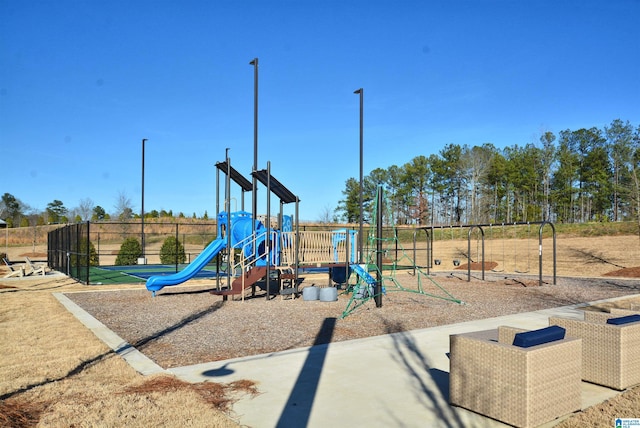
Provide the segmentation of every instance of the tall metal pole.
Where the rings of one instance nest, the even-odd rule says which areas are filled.
[[[216,224],[217,222],[217,215],[219,214],[220,210],[219,198],[220,194],[219,184],[220,178],[220,171],[217,167],[216,170],[216,205],[215,212]]]
[[[228,154],[230,148],[225,148],[225,158],[227,166],[225,185],[225,208],[227,224],[226,225],[226,235],[227,243],[226,247],[227,259],[227,289],[231,289],[231,277],[234,273],[233,269],[234,261],[234,252],[232,248],[232,241],[231,237],[232,229],[232,223],[230,209],[230,174],[231,176],[230,167],[230,158]]]
[[[256,56],[249,64],[254,66],[254,146],[253,169],[252,173],[256,172],[258,168],[258,59]],[[256,175],[252,174],[253,179],[252,180],[252,233],[255,237],[255,225],[257,217],[257,180]]]
[[[382,307],[382,287],[383,283],[382,272],[383,266],[382,249],[383,217],[383,189],[379,185],[377,195],[377,206],[376,231],[376,262],[377,266],[376,275],[376,286],[374,299],[376,303],[376,307]]]
[[[267,231],[265,243],[265,247],[267,259],[266,270],[266,299],[268,302],[270,295],[270,280],[272,260],[272,256],[271,229],[271,207],[270,203],[271,197],[271,170],[270,161],[267,161],[267,212],[266,229]]]
[[[220,185],[220,169],[216,168],[216,205],[214,217],[216,221],[216,229],[221,230],[219,222],[220,222],[219,217],[220,211],[219,207],[220,207],[219,201],[220,191],[219,187]],[[220,262],[220,257],[216,257],[216,286],[217,290],[220,290],[220,275],[219,275],[221,263]],[[224,159],[226,160],[227,155]],[[225,191],[226,193],[226,186]]]
[[[359,211],[359,237],[358,241],[359,263],[363,263],[363,242],[364,238],[363,227],[363,215],[364,217],[363,208],[363,91],[363,87],[353,92],[355,94],[359,94],[360,107],[359,112],[359,164]]]
[[[145,143],[148,139],[144,138],[142,140],[142,173],[141,196],[141,235],[142,257],[146,259],[145,252],[145,243],[144,222],[145,215],[144,204],[144,198],[145,176]]]

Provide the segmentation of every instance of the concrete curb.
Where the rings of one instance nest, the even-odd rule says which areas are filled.
[[[101,340],[128,363],[134,369],[145,376],[158,373],[165,373],[166,371],[161,367],[123,339],[72,301],[64,293],[53,293],[54,297],[83,324],[97,336]]]

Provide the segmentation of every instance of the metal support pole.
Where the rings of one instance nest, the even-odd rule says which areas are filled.
[[[363,242],[364,238],[363,227],[363,218],[364,214],[363,209],[363,91],[363,87],[353,92],[359,95],[360,106],[359,111],[359,183],[359,241],[358,245],[359,257],[359,262],[363,264]]]
[[[144,138],[142,140],[142,173],[141,196],[141,239],[142,253],[142,257],[145,258],[145,243],[144,222],[145,217],[144,202],[144,198],[145,176],[145,143],[148,139]]]
[[[542,253],[543,249],[542,244],[542,236],[544,227],[548,224],[552,229],[552,242],[553,246],[552,250],[553,262],[553,285],[556,285],[556,270],[557,266],[556,251],[556,234],[555,227],[552,222],[547,221],[543,221],[540,226],[539,231],[539,285],[542,286],[542,277],[543,271],[542,267],[543,261]]]
[[[467,258],[467,281],[470,282],[471,276],[471,262],[472,264],[471,255],[471,235],[474,228],[478,228],[481,232],[482,246],[481,265],[482,263],[482,280],[485,281],[485,265],[484,248],[485,250],[484,243],[484,231],[481,225],[473,225],[469,227],[468,235]]]
[[[267,212],[266,226],[267,232],[265,243],[266,254],[267,258],[266,273],[266,298],[268,302],[270,295],[270,285],[271,263],[271,250],[272,252],[271,243],[271,208],[270,204],[271,196],[271,183],[270,160],[267,163]]]
[[[226,230],[227,248],[227,289],[231,289],[231,276],[233,273],[232,269],[233,267],[233,257],[234,253],[232,248],[231,233],[232,228],[230,210],[230,159],[228,155],[228,147],[226,150],[227,174],[226,172],[225,195],[225,209],[227,220]]]
[[[219,201],[220,191],[219,187],[220,183],[220,170],[216,167],[216,199],[215,212],[214,217],[216,221],[216,228],[220,231],[218,214],[220,213]],[[220,291],[220,274],[219,276],[221,266],[220,257],[216,257],[216,289]],[[220,235],[216,237],[221,238]]]
[[[253,173],[257,172],[258,166],[258,59],[256,56],[249,64],[254,66],[254,144],[253,169]],[[252,185],[252,233],[255,239],[255,237],[257,214],[257,177],[253,174]]]
[[[382,249],[382,232],[383,230],[382,225],[383,217],[381,208],[383,203],[382,187],[378,187],[378,196],[377,203],[378,209],[376,223],[376,256],[377,272],[375,296],[376,307],[382,307],[382,284],[383,280],[382,275],[383,264]]]
[[[419,229],[415,229],[413,235],[413,254],[412,252],[413,258],[412,257],[413,263],[413,267],[412,271],[414,276],[416,275],[416,270],[417,250],[417,234]],[[429,259],[428,254],[428,248],[427,251],[427,273],[428,271],[428,263]]]
[[[220,171],[217,167],[216,170],[216,196],[215,215],[217,220],[217,213],[218,215],[220,211],[219,198],[220,194],[219,187],[220,175]]]
[[[277,265],[281,265],[283,247],[282,244],[282,236],[284,224],[284,214],[283,210],[284,204],[282,200],[280,200],[279,208],[278,227],[278,232],[277,241],[278,243],[276,259]]]

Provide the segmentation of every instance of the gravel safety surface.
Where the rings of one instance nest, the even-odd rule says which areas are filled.
[[[302,298],[282,300],[278,295],[267,302],[264,295],[244,300],[223,301],[222,297],[210,295],[211,281],[201,280],[163,289],[154,299],[146,289],[102,291],[97,287],[91,287],[91,291],[66,293],[69,298],[162,367],[169,368],[286,350],[318,344],[348,340],[550,308],[623,296],[640,294],[640,279],[610,278],[557,278],[557,285],[551,285],[548,277],[540,287],[537,277],[487,274],[485,282],[474,278],[469,283],[465,274],[455,272],[438,274],[433,279],[463,304],[410,292],[396,291],[388,284],[382,307],[377,308],[371,299],[341,320],[351,295],[339,295],[336,302],[306,301]],[[399,273],[396,280],[406,288],[417,288],[417,278],[407,273]],[[425,292],[441,296],[447,295],[424,279]],[[335,330],[322,331],[323,320],[336,317]]]

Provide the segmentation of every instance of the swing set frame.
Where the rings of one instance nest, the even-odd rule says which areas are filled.
[[[492,233],[493,226],[499,226],[503,227],[503,231],[506,226],[515,226],[514,227],[525,225],[529,227],[528,233],[530,234],[530,229],[531,225],[539,225],[538,234],[539,248],[538,252],[539,258],[539,285],[543,284],[542,276],[543,274],[543,249],[542,240],[543,230],[545,226],[550,225],[552,232],[553,277],[553,285],[556,285],[557,271],[557,260],[556,255],[557,251],[555,226],[550,221],[536,221],[532,222],[492,223],[484,224],[433,226],[427,226],[416,228],[413,237],[413,259],[416,260],[417,252],[418,234],[423,231],[426,235],[427,259],[427,273],[429,276],[433,263],[434,234],[437,229],[451,228],[468,229],[467,238],[467,281],[470,282],[471,278],[471,243],[472,233],[477,229],[481,235],[481,264],[482,268],[481,273],[483,282],[485,278],[485,228],[489,228]],[[414,267],[414,275],[417,268],[418,267]]]

